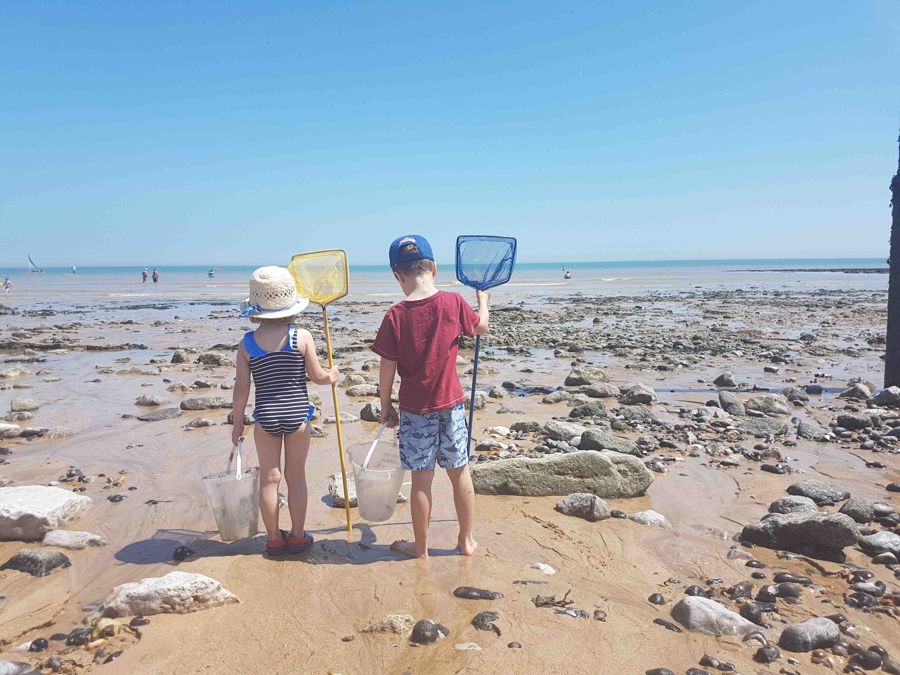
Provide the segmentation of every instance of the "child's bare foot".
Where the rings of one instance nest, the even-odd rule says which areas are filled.
[[[391,550],[398,552],[411,558],[426,559],[428,558],[427,550],[420,555],[417,551],[416,545],[414,542],[410,542],[406,540],[399,540],[392,543],[390,547]]]
[[[474,555],[477,548],[478,544],[473,537],[470,536],[466,537],[460,537],[458,544],[458,547],[461,555],[468,556]]]

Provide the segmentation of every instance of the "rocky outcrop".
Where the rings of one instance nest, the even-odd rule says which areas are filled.
[[[60,488],[41,486],[0,487],[0,540],[41,541],[46,533],[82,516],[91,503],[91,499]]]
[[[162,577],[145,579],[117,586],[105,600],[102,607],[103,616],[112,618],[137,615],[144,616],[165,613],[183,614],[239,602],[238,597],[226,589],[217,581],[205,575],[176,571]]]

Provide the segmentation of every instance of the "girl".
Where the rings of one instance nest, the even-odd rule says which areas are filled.
[[[245,334],[238,351],[233,399],[233,444],[243,438],[245,408],[249,397],[251,378],[255,384],[256,393],[253,417],[255,421],[254,438],[260,465],[260,509],[268,536],[266,551],[270,556],[304,553],[312,546],[313,537],[304,531],[308,496],[305,469],[310,440],[310,422],[315,408],[309,403],[306,381],[307,375],[315,384],[325,385],[337,383],[340,377],[337,368],[323,369],[318,360],[311,333],[293,326],[293,320],[308,304],[310,300],[298,296],[293,278],[287,269],[275,266],[258,268],[249,279],[250,293],[241,315],[260,325],[256,329]],[[284,447],[284,475],[288,489],[288,506],[292,523],[291,532],[279,530],[278,488],[282,478],[281,463],[282,443]]]

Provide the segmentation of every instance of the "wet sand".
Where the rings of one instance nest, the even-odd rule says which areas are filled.
[[[389,523],[365,524],[354,509],[354,536],[348,542],[341,510],[327,499],[328,476],[338,471],[335,426],[326,424],[327,437],[313,439],[307,471],[310,495],[307,526],[318,542],[304,559],[269,560],[262,558],[263,538],[227,544],[218,540],[199,477],[223,467],[230,449],[226,410],[193,411],[162,422],[138,422],[135,397],[157,393],[174,408],[186,397],[231,395],[232,367],[169,364],[175,347],[229,354],[245,329],[228,306],[168,304],[131,309],[87,303],[50,316],[22,313],[0,316],[0,370],[21,365],[33,374],[0,384],[29,387],[0,389],[0,411],[14,398],[29,397],[42,403],[29,425],[51,428],[62,437],[1,441],[11,451],[0,471],[13,485],[48,484],[74,465],[87,475],[126,479],[111,489],[104,478],[83,485],[94,503],[85,516],[67,527],[103,535],[110,546],[67,552],[73,566],[38,579],[13,571],[0,571],[2,658],[39,664],[57,654],[76,671],[163,673],[264,671],[277,673],[576,672],[638,673],[662,665],[682,673],[706,654],[735,664],[738,672],[810,672],[811,654],[787,654],[769,667],[752,662],[754,647],[737,639],[667,631],[652,620],[665,618],[687,585],[721,577],[720,589],[749,578],[744,559],[729,559],[734,534],[759,518],[788,485],[803,478],[822,478],[861,496],[897,505],[883,486],[900,479],[897,454],[868,452],[848,443],[803,441],[785,448],[783,436],[773,444],[789,457],[794,475],[771,475],[749,461],[730,468],[707,456],[660,448],[646,459],[678,457],[641,498],[608,501],[628,514],[651,507],[671,520],[672,531],[615,519],[592,523],[555,512],[556,497],[478,496],[476,521],[477,557],[455,556],[456,524],[446,476],[436,478],[431,560],[408,561],[388,549],[394,539],[411,536],[408,505],[399,505]],[[880,381],[884,293],[695,293],[608,298],[559,298],[531,308],[500,307],[486,344],[479,390],[515,382],[506,398],[492,399],[476,414],[476,430],[526,419],[540,422],[569,415],[568,403],[545,404],[533,387],[560,388],[574,360],[603,367],[613,385],[641,382],[655,388],[660,400],[650,410],[672,426],[686,421],[679,415],[717,397],[711,380],[727,369],[739,381],[777,391],[791,383],[822,382],[829,392],[842,389],[852,377]],[[241,598],[241,603],[193,614],[152,616],[137,640],[115,639],[104,649],[123,653],[105,666],[90,651],[51,640],[50,651],[33,655],[18,648],[32,638],[66,634],[83,622],[114,586],[176,569],[209,575]],[[841,610],[856,625],[862,642],[900,653],[896,618],[845,606],[838,564],[803,558],[779,559],[774,550],[755,547],[751,554],[774,570],[809,575],[823,589],[779,610],[790,622]],[[335,311],[334,338],[341,371],[372,376],[360,367],[374,357],[365,349],[387,304],[346,303]],[[395,612],[438,621],[451,629],[448,638],[428,647],[411,647],[403,636],[362,634],[363,627]],[[606,621],[575,618],[534,606],[531,597],[569,592],[576,608],[605,611]],[[794,413],[825,425],[847,402],[827,392]],[[346,447],[372,439],[377,424],[359,421],[343,424]],[[451,591],[462,584],[503,592],[500,601],[472,601],[455,598]],[[898,588],[891,572],[848,547],[848,562],[872,569],[891,591]],[[470,626],[473,615],[487,609],[500,612],[500,636]],[[202,379],[217,385],[183,395],[167,391],[168,384]],[[341,410],[357,415],[368,398],[348,398],[340,388]],[[309,310],[302,319],[322,344],[319,318]],[[0,542],[0,561],[26,546],[18,542]],[[176,564],[171,552],[184,543],[197,554]],[[333,415],[329,389],[312,386],[323,398],[323,416]],[[184,429],[187,423],[202,416],[217,421],[210,428]],[[778,373],[763,372],[775,353],[787,357]],[[529,567],[539,561],[557,569],[551,578]],[[456,651],[454,644],[476,642],[481,651]],[[645,432],[631,428],[616,434],[634,440]],[[661,607],[646,601],[656,591],[667,600]],[[877,457],[887,469],[868,469],[864,462]],[[119,504],[105,499],[112,493],[126,496]],[[147,347],[95,351],[125,344]],[[523,452],[536,442],[519,439]],[[847,660],[832,656],[837,670]]]

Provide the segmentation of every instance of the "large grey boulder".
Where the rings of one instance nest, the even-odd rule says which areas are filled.
[[[555,507],[557,511],[565,515],[582,518],[592,522],[603,520],[610,518],[610,510],[607,503],[602,499],[591,493],[575,493],[567,496],[558,501]]]
[[[234,402],[223,397],[197,397],[183,400],[180,404],[181,409],[187,411],[197,411],[204,410],[232,408]]]
[[[875,517],[875,503],[868,499],[857,497],[852,497],[841,506],[839,512],[850,517],[856,522],[862,524],[870,523]]]
[[[544,431],[548,437],[554,440],[563,441],[567,442],[576,437],[581,435],[585,431],[585,427],[573,423],[556,420],[550,420],[544,427]]]
[[[585,367],[574,368],[565,379],[565,386],[583,386],[603,382],[607,382],[608,378],[602,370],[594,367],[584,366]]]
[[[839,394],[839,398],[843,398],[857,400],[868,400],[871,396],[871,389],[868,385],[861,382],[855,382],[850,384],[848,388]]]
[[[688,630],[714,636],[728,635],[742,637],[759,630],[758,626],[716,601],[702,596],[685,596],[672,609],[671,616]]]
[[[756,437],[776,436],[785,434],[789,431],[789,427],[787,423],[773,418],[761,417],[763,418],[751,418],[742,420],[737,424],[737,428],[741,431]]]
[[[174,571],[162,577],[145,578],[137,582],[126,583],[115,587],[103,603],[102,610],[104,616],[112,618],[137,615],[151,615],[165,613],[183,614],[239,602],[239,598],[225,588],[217,581],[204,575],[178,571]]]
[[[576,406],[569,412],[569,419],[577,419],[599,417],[603,418],[608,417],[608,412],[604,404],[599,400],[593,400]]]
[[[816,649],[829,647],[835,643],[841,635],[837,624],[829,619],[823,617],[809,618],[802,623],[790,625],[784,628],[779,639],[779,646],[787,651],[798,652],[808,652]]]
[[[659,400],[654,389],[642,383],[636,383],[623,389],[620,398],[621,403],[628,405],[649,405]]]
[[[633,442],[627,439],[620,438],[598,429],[590,428],[581,433],[581,441],[578,447],[582,450],[608,450],[630,455],[640,457],[641,453],[637,445]]]
[[[0,488],[0,540],[41,541],[46,533],[82,516],[91,503],[91,499],[60,488],[41,486],[22,486],[14,487]]]
[[[800,512],[804,512],[811,513],[818,512],[818,508],[813,500],[807,497],[791,495],[777,499],[770,504],[768,510],[771,513],[782,514]]]
[[[619,388],[615,385],[608,383],[595,383],[595,384],[587,386],[581,392],[591,398],[609,398],[619,396],[620,392]]]
[[[820,442],[830,441],[831,435],[830,431],[812,422],[806,421],[800,421],[797,428],[797,437]]]
[[[739,399],[737,395],[729,391],[719,391],[718,398],[720,407],[728,413],[733,415],[742,416],[746,414],[746,409],[744,403]]]
[[[861,430],[873,426],[872,417],[865,413],[846,413],[844,414],[839,414],[836,419],[837,426],[850,430]]]
[[[880,531],[873,534],[860,537],[858,542],[861,549],[869,555],[875,555],[886,552],[890,552],[900,558],[900,534],[888,531]]]
[[[832,505],[850,498],[850,493],[846,490],[838,486],[820,481],[812,480],[803,480],[789,486],[787,489],[788,494],[793,495],[805,496],[813,500],[817,506],[821,506]]]
[[[772,513],[763,518],[760,522],[746,525],[743,529],[741,537],[743,542],[764,546],[768,548],[821,553],[825,557],[831,558],[844,547],[855,544],[859,536],[856,524],[849,516],[837,513],[824,513],[795,512],[782,514]]]
[[[791,406],[785,397],[779,394],[765,394],[751,398],[745,402],[746,409],[769,415],[789,415],[791,412]]]
[[[883,407],[896,408],[900,407],[900,387],[895,386],[891,386],[879,392],[868,401],[877,406]]]
[[[640,460],[629,455],[607,451],[578,451],[570,453],[552,455],[536,459],[519,458],[471,465],[471,471],[476,493],[481,494],[535,496],[563,496],[579,492],[590,493],[603,498],[619,498],[643,495],[653,480],[653,476]]]

